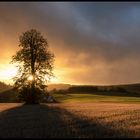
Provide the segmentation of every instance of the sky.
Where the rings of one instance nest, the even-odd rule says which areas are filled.
[[[54,71],[55,78],[51,79],[51,83],[64,83],[75,84],[98,85],[104,85],[136,83],[140,83],[140,8],[140,2],[0,2],[0,81],[12,83],[11,77],[16,74],[16,69],[14,65],[10,64],[11,58],[19,49],[18,45],[19,43],[19,36],[24,32],[31,29],[35,29],[41,32],[45,38],[47,38],[50,49],[55,54]]]

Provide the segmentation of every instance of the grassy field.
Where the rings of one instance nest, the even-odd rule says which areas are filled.
[[[90,94],[86,93],[82,94],[77,93],[67,94],[69,93],[65,94],[61,94],[57,93],[59,94],[52,94],[52,96],[54,96],[56,100],[60,101],[61,102],[113,102],[120,103],[118,102],[123,103],[140,103],[140,97],[130,97],[124,96],[126,97],[122,96],[115,96],[103,95],[93,94],[95,93]]]
[[[24,105],[16,103],[0,103],[0,138],[21,138],[19,137],[26,138],[140,138],[140,104],[134,104],[112,103],[82,102],[80,103],[76,102],[74,103],[63,103],[51,104],[29,105]]]

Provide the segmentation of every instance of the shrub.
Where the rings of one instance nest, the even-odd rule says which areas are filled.
[[[40,88],[35,88],[34,93],[34,95],[32,95],[32,92],[30,87],[26,86],[27,87],[23,87],[23,88],[19,90],[18,95],[19,101],[22,101],[26,103],[27,104],[32,104],[30,103],[36,104],[40,102],[42,100],[44,92],[39,89]]]

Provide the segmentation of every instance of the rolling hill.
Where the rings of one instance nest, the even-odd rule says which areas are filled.
[[[8,85],[5,83],[0,81],[0,92],[2,92],[8,90],[12,88],[12,86]]]
[[[56,89],[56,90],[67,89],[72,86],[69,84],[48,84],[48,88],[47,86],[48,91]]]

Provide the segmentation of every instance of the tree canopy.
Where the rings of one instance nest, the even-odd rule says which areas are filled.
[[[26,87],[27,87],[31,89],[32,97],[34,96],[35,92],[35,88],[38,88],[41,92],[46,87],[47,83],[53,75],[52,70],[53,70],[54,54],[50,52],[47,39],[42,36],[40,32],[34,29],[32,29],[22,33],[22,34],[19,38],[19,46],[20,50],[16,52],[16,53],[12,58],[12,63],[17,63],[18,71],[17,75],[14,78],[15,83],[14,84],[15,88],[19,89],[17,90],[21,90]]]

